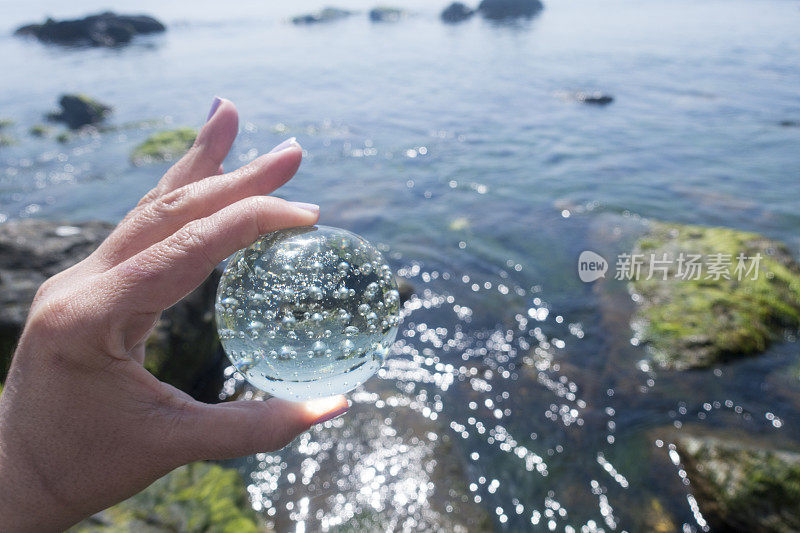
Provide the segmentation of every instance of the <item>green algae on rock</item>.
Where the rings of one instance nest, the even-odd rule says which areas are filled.
[[[184,127],[172,130],[169,130],[156,133],[147,138],[143,143],[136,147],[131,155],[131,159],[133,163],[139,165],[157,161],[171,161],[184,153],[192,145],[197,135],[196,129]]]
[[[682,460],[687,469],[694,494],[699,501],[700,509],[714,530],[787,532],[800,530],[800,465],[800,453],[785,451],[776,451],[750,447],[713,438],[683,436],[678,439],[677,446]]]
[[[634,316],[633,325],[641,341],[648,344],[658,362],[665,366],[678,369],[706,367],[735,358],[762,352],[788,329],[796,329],[800,323],[800,268],[784,245],[760,235],[727,228],[709,227],[653,222],[649,232],[638,241],[633,256],[642,260],[639,276],[630,282],[640,304]],[[681,254],[700,256],[706,261],[720,254],[731,261],[729,276],[709,276],[705,270],[697,277],[680,275]],[[651,267],[665,258],[668,269],[665,280],[659,271],[648,280]],[[753,269],[744,276],[734,273],[739,258],[754,258],[745,265]]]
[[[29,134],[35,137],[43,137],[49,134],[52,128],[48,126],[41,124],[37,124],[29,127]]]
[[[125,531],[160,532],[183,531],[234,533],[246,533],[264,530],[250,504],[244,482],[238,472],[215,464],[200,462],[181,467],[161,478],[140,493],[79,523],[69,531],[75,533]]]

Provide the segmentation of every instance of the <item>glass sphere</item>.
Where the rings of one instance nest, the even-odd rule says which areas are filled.
[[[215,308],[218,332],[223,347],[232,363],[252,385],[277,397],[297,401],[343,393],[353,389],[373,375],[382,365],[397,333],[400,299],[393,273],[377,249],[358,235],[333,227],[315,226],[282,230],[263,235],[252,245],[235,253],[230,259],[219,283]]]

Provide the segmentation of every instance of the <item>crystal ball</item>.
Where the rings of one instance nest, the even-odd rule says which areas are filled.
[[[255,243],[231,256],[219,283],[215,308],[218,332],[223,347],[232,363],[252,385],[276,397],[297,401],[343,393],[351,390],[369,378],[381,367],[396,336],[399,319],[400,299],[393,273],[376,248],[360,236],[341,229],[323,226],[312,226],[277,231],[261,236]]]

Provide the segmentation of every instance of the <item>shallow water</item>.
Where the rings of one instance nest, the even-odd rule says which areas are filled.
[[[399,529],[453,528],[488,513],[488,528],[649,530],[656,498],[677,527],[700,530],[705,523],[669,450],[677,430],[758,433],[786,447],[800,443],[800,384],[785,370],[798,362],[795,342],[780,344],[761,357],[706,371],[677,374],[648,366],[644,349],[632,345],[628,318],[633,305],[623,285],[612,280],[585,285],[576,277],[576,257],[589,248],[609,258],[630,246],[647,218],[732,226],[757,231],[786,242],[800,256],[798,127],[780,127],[781,120],[800,121],[800,9],[790,1],[576,1],[550,2],[541,16],[529,22],[497,26],[478,19],[451,28],[438,22],[439,5],[410,1],[414,15],[394,25],[372,25],[362,16],[320,27],[294,27],[285,17],[319,5],[242,6],[202,2],[143,2],[140,8],[168,22],[170,31],[120,50],[60,50],[0,35],[0,116],[14,118],[19,145],[0,148],[0,219],[25,217],[119,219],[167,166],[132,167],[127,159],[130,149],[162,124],[83,137],[64,145],[24,133],[67,90],[85,91],[115,106],[113,125],[153,118],[169,125],[200,125],[214,93],[236,101],[243,129],[225,166],[231,168],[296,135],[306,151],[301,171],[280,195],[322,205],[322,223],[345,228],[389,247],[387,259],[418,291],[407,305],[394,354],[380,374],[355,395],[352,413],[307,434],[281,453],[251,457],[240,466],[251,473],[253,502],[283,530],[333,528],[352,519]],[[61,16],[90,12],[98,3],[29,2],[20,7],[3,1],[5,29],[50,14]],[[572,91],[597,89],[613,94],[616,102],[602,109],[579,104],[566,97]]]

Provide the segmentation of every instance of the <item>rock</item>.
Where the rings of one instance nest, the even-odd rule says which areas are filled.
[[[474,13],[474,11],[461,2],[453,2],[441,12],[441,18],[444,22],[451,23],[455,23],[463,21],[470,18]]]
[[[31,219],[6,222],[0,226],[0,383],[4,380],[19,335],[25,322],[30,304],[38,288],[44,280],[87,257],[106,237],[115,226],[104,222],[86,222],[70,224]],[[147,342],[148,353],[145,366],[159,378],[204,401],[216,401],[222,385],[225,356],[220,350],[213,321],[213,308],[217,282],[219,274],[215,273],[182,301],[164,312],[153,333]]]
[[[183,531],[254,533],[264,530],[250,504],[245,483],[236,470],[209,463],[199,462],[180,467],[158,480],[138,494],[77,524],[68,531],[74,533],[136,531],[145,533]]]
[[[19,335],[26,319],[29,307],[37,289],[45,279],[71,266],[89,255],[114,227],[101,221],[70,225],[29,219],[8,222],[0,226],[0,381],[4,380]]]
[[[104,120],[107,115],[111,112],[112,108],[93,99],[83,94],[66,94],[61,96],[59,103],[62,111],[50,114],[47,118],[65,123],[71,129],[77,129],[87,125],[95,124]]]
[[[404,14],[404,10],[397,8],[384,6],[380,6],[369,10],[369,19],[374,22],[397,22]]]
[[[678,369],[707,367],[732,359],[762,352],[787,329],[796,329],[800,324],[800,267],[784,245],[760,235],[731,229],[653,222],[647,235],[639,239],[633,254],[642,254],[639,279],[631,282],[632,288],[639,296],[639,305],[633,320],[634,328],[662,365]],[[689,270],[688,261],[693,256],[699,256],[700,274]],[[712,273],[715,258],[719,275]],[[682,253],[684,259],[682,271],[678,270]],[[647,280],[652,265],[656,274]],[[665,275],[657,266],[668,267]],[[667,264],[661,263],[666,253]]]
[[[605,106],[613,102],[614,100],[613,96],[598,92],[588,93],[580,92],[576,94],[575,99],[579,102],[591,105]]]
[[[13,136],[5,134],[0,134],[0,147],[11,146],[17,144],[17,140]]]
[[[15,122],[11,119],[3,118],[4,119],[0,119],[0,130],[1,130],[14,126]]]
[[[800,126],[800,121],[790,120],[784,120],[779,122],[780,127],[796,127]]]
[[[303,25],[330,22],[348,17],[354,13],[348,10],[330,7],[327,7],[317,12],[299,15],[292,18],[292,23],[299,25]]]
[[[56,138],[57,142],[64,144],[68,142],[72,139],[72,137],[70,133],[66,131],[62,131],[64,132],[59,133]]]
[[[15,35],[30,36],[36,37],[40,42],[64,45],[115,46],[129,43],[135,35],[162,32],[166,29],[162,23],[152,17],[141,15],[118,15],[111,12],[107,12],[76,19],[57,21],[49,18],[42,24],[33,24],[22,26],[15,31]]]
[[[707,437],[681,436],[676,443],[681,458],[686,468],[693,492],[698,501],[700,509],[714,531],[741,531],[788,532],[800,530],[800,453],[744,446],[728,439],[723,440]]]
[[[398,286],[398,290],[400,297],[401,304],[404,303],[411,298],[411,297],[415,292],[415,288],[407,279],[403,278],[395,277]]]
[[[170,161],[177,158],[187,151],[194,141],[197,135],[197,131],[192,128],[180,128],[172,130],[164,131],[156,133],[147,138],[143,143],[136,147],[131,155],[131,159],[133,163],[139,165],[156,161]]]
[[[482,0],[477,9],[485,18],[497,20],[504,19],[522,17],[531,17],[537,14],[543,9],[543,5],[540,0]]]

